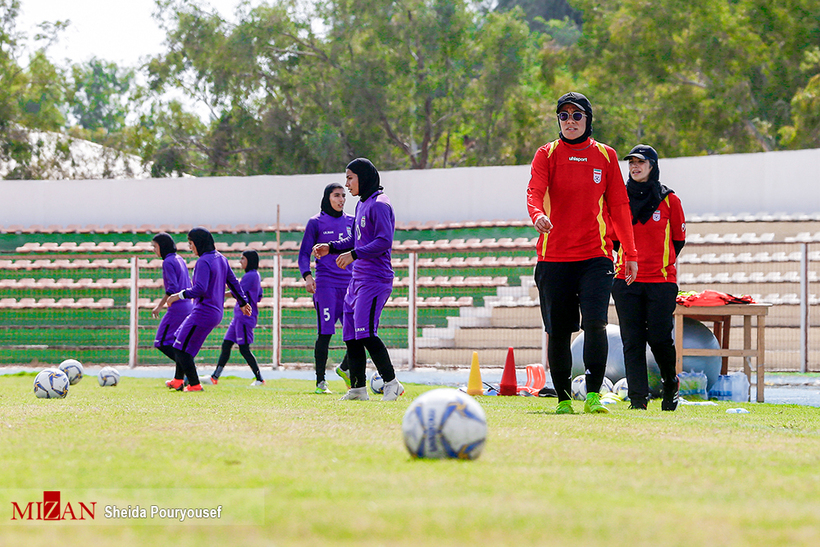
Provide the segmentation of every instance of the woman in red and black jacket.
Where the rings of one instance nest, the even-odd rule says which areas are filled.
[[[634,239],[638,254],[638,275],[632,284],[627,284],[623,265],[624,255],[619,250],[617,271],[612,290],[618,316],[624,349],[624,357],[630,407],[634,409],[646,409],[649,395],[646,355],[647,342],[660,368],[663,391],[662,410],[674,411],[678,403],[678,381],[675,368],[676,354],[672,336],[674,311],[678,289],[676,275],[676,260],[685,242],[685,218],[680,200],[672,190],[660,183],[657,152],[649,145],[638,144],[624,159],[629,161],[629,175],[627,189],[632,217]]]

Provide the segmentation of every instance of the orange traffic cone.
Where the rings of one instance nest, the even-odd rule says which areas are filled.
[[[470,395],[483,395],[483,385],[480,372],[477,352],[473,352],[470,375],[468,380],[467,393]]]
[[[504,369],[499,388],[499,394],[502,396],[512,396],[517,395],[518,388],[516,375],[514,355],[514,351],[512,347],[509,347]]]

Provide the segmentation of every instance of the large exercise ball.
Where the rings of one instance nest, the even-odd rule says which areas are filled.
[[[708,349],[721,349],[717,339],[711,330],[701,322],[689,317],[684,317],[683,334],[683,347],[687,348]],[[703,372],[707,377],[707,392],[717,380],[721,370],[722,360],[720,356],[684,356],[682,367],[685,372]],[[648,368],[650,391],[654,397],[660,396],[661,388],[660,372],[656,361],[648,345],[647,346],[646,354]]]
[[[605,376],[613,383],[625,377],[625,373],[623,349],[623,344],[621,339],[620,330],[617,325],[607,325],[606,329],[608,344],[607,364]],[[583,350],[584,334],[582,331],[571,344],[572,364],[572,376],[573,378],[580,374],[584,374],[585,370],[583,360]]]
[[[608,350],[606,376],[614,383],[626,376],[625,371],[623,352],[623,345],[618,325],[607,325],[606,329],[608,342]],[[710,329],[698,321],[684,316],[684,347],[688,348],[711,349],[720,349],[716,338]],[[707,377],[707,391],[717,381],[721,367],[721,358],[717,356],[683,356],[683,371],[688,372],[700,371],[705,373]],[[659,368],[653,354],[647,344],[646,353],[649,388],[653,397],[660,397],[662,385]],[[583,356],[583,345],[584,335],[582,331],[571,344],[572,364],[572,378],[584,373]]]

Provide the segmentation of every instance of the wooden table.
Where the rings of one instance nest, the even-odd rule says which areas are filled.
[[[757,402],[764,402],[765,342],[765,320],[770,304],[729,304],[721,306],[694,306],[688,307],[677,305],[674,315],[675,321],[676,371],[681,374],[684,356],[720,356],[722,360],[721,374],[728,374],[728,357],[743,357],[743,370],[751,384],[751,359],[755,358]],[[688,317],[700,321],[713,321],[714,331],[720,345],[719,349],[683,348],[683,317]],[[743,316],[743,349],[730,349],[731,316]],[[756,347],[752,348],[752,316],[757,316],[756,339]]]

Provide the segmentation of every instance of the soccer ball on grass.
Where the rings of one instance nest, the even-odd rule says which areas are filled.
[[[384,390],[384,386],[385,382],[378,372],[374,372],[370,378],[369,382],[371,390],[375,394],[383,394]]]
[[[80,382],[83,377],[84,370],[82,364],[78,361],[74,359],[65,359],[59,366],[59,370],[63,371],[68,377],[70,384],[74,385]]]
[[[120,378],[120,374],[115,368],[108,366],[101,368],[98,374],[98,382],[101,387],[105,387],[114,386],[118,385]]]
[[[37,374],[34,381],[34,393],[39,398],[64,398],[67,396],[70,383],[67,374],[56,368],[47,368]]]
[[[571,385],[571,394],[573,399],[581,401],[585,400],[587,395],[586,386],[586,379],[584,374],[580,374],[573,379]],[[602,395],[613,391],[613,383],[607,378],[605,376],[599,393]]]
[[[405,445],[413,458],[446,458],[475,459],[481,454],[486,440],[487,430],[486,415],[480,404],[471,396],[452,388],[440,388],[426,392],[415,399],[405,412],[402,424]]]

